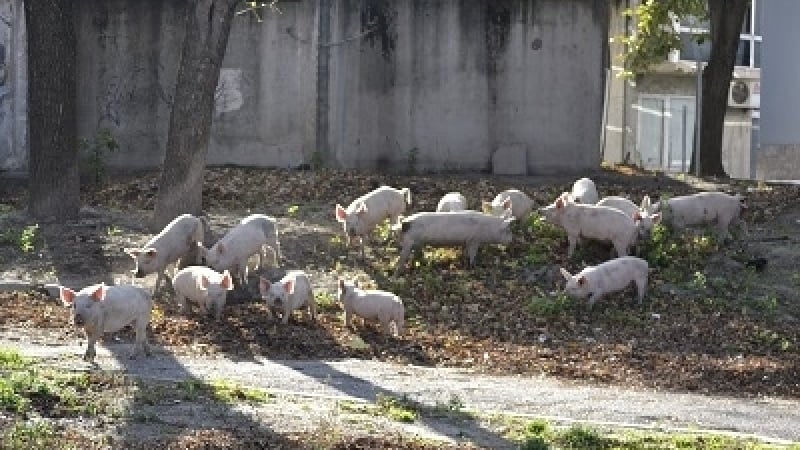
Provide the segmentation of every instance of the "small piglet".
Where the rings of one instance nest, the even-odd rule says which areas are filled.
[[[487,215],[476,211],[460,211],[458,212],[423,212],[414,214],[404,219],[392,228],[401,231],[400,243],[402,248],[395,272],[396,275],[404,268],[413,249],[424,245],[453,246],[465,246],[469,266],[473,266],[479,246],[485,243],[508,244],[513,240],[510,225],[514,219]]]
[[[461,211],[466,209],[467,202],[466,197],[459,192],[449,192],[442,197],[438,203],[436,211],[438,212]]]
[[[636,244],[639,226],[634,217],[630,217],[618,210],[610,207],[574,203],[562,196],[553,204],[539,210],[549,222],[561,226],[568,234],[568,257],[572,257],[576,246],[581,237],[607,241],[611,241],[618,256],[627,256],[631,246]]]
[[[484,213],[499,217],[508,217],[508,211],[510,210],[513,217],[518,220],[524,220],[531,212],[534,205],[532,199],[526,194],[520,190],[512,189],[500,193],[490,202],[483,202],[482,206]]]
[[[587,267],[574,276],[562,267],[561,272],[566,280],[565,290],[572,298],[587,299],[590,306],[607,294],[624,290],[633,282],[636,286],[638,299],[641,304],[645,295],[648,281],[649,269],[647,261],[633,256],[626,256],[610,260],[596,266]]]
[[[134,259],[135,265],[133,272],[136,278],[141,278],[156,271],[157,275],[154,292],[158,290],[166,276],[166,269],[168,265],[178,262],[182,257],[185,261],[187,255],[191,255],[197,242],[204,242],[204,230],[208,228],[208,224],[201,218],[188,214],[184,214],[177,217],[171,222],[157,235],[145,244],[143,248],[128,248],[123,250]],[[199,256],[195,254],[193,263],[199,263]]]
[[[573,183],[572,189],[568,194],[571,201],[575,203],[584,204],[596,204],[599,198],[595,184],[590,178],[583,178],[579,179]]]
[[[63,286],[59,287],[60,298],[65,306],[70,306],[72,311],[72,320],[75,326],[84,328],[88,341],[87,349],[82,359],[92,361],[96,355],[95,344],[106,332],[115,332],[128,325],[132,325],[135,332],[135,342],[129,358],[133,359],[142,352],[149,356],[151,351],[147,338],[146,330],[151,318],[151,313],[153,302],[150,294],[140,287],[131,285],[121,285],[107,286],[100,284],[86,287],[77,292]]]
[[[277,260],[278,254],[277,233],[274,219],[268,216],[260,215],[254,215],[243,219],[241,223],[230,229],[211,249],[207,249],[199,242],[197,243],[203,263],[218,271],[230,270],[244,287],[248,273],[248,261],[251,255],[259,254],[259,261],[263,263],[265,246],[270,246]]]
[[[743,196],[739,195],[731,195],[720,192],[704,192],[696,194],[671,198],[665,201],[657,202],[652,209],[662,212],[664,221],[673,226],[681,228],[688,226],[707,224],[715,222],[719,233],[722,238],[730,238],[729,225],[733,223],[741,226],[742,230],[746,233],[746,224],[741,218],[742,211],[748,209]]]
[[[605,197],[598,202],[596,206],[607,206],[618,210],[624,213],[630,217],[634,217],[634,221],[638,216],[639,232],[640,239],[649,239],[653,227],[661,221],[661,213],[650,213],[650,198],[645,196],[640,207],[627,198],[615,196],[609,197]]]
[[[316,307],[316,303],[310,281],[308,275],[299,270],[293,270],[288,272],[278,283],[271,283],[268,279],[261,277],[260,279],[259,288],[262,299],[266,302],[270,316],[272,315],[273,311],[279,311],[282,315],[282,324],[288,324],[292,311],[306,307],[310,318],[315,321],[317,316]]]
[[[406,206],[411,204],[411,193],[409,188],[396,189],[388,186],[382,186],[354,200],[346,209],[337,203],[335,210],[336,221],[342,223],[346,238],[346,242],[349,247],[351,239],[357,238],[361,244],[362,237],[367,235],[386,218],[390,219],[391,224],[395,224],[399,216],[405,212]],[[362,258],[363,256],[363,244],[362,246]]]
[[[353,315],[357,315],[366,321],[379,321],[386,333],[392,333],[392,324],[394,324],[394,335],[401,335],[404,330],[404,308],[402,300],[394,293],[378,290],[361,290],[352,282],[339,281],[339,301],[343,306],[345,313],[345,325],[351,328]]]
[[[198,305],[202,314],[213,314],[218,322],[221,318],[223,309],[226,303],[227,291],[232,290],[233,286],[232,278],[226,269],[223,273],[219,273],[212,269],[204,266],[189,266],[178,271],[174,276],[173,283],[177,301],[181,306],[183,312],[187,314],[190,310],[189,302],[193,303]]]

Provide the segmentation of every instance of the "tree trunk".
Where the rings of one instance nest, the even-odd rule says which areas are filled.
[[[206,158],[220,68],[226,49],[235,7],[239,0],[196,0],[188,2],[186,27],[171,114],[166,148],[159,187],[156,199],[153,226],[159,230],[178,215],[185,213],[198,214],[202,211],[202,189]]]
[[[710,22],[711,46],[710,60],[703,72],[702,89],[702,107],[700,143],[700,174],[704,176],[716,176],[727,177],[722,162],[722,145],[724,125],[729,90],[743,23],[749,0],[708,0]],[[691,171],[694,171],[694,158],[692,158]]]
[[[28,62],[28,112],[29,134],[29,213],[34,217],[42,219],[53,218],[62,219],[77,216],[80,208],[80,187],[76,119],[76,37],[74,29],[72,0],[38,0],[24,2],[25,21],[27,26]]]

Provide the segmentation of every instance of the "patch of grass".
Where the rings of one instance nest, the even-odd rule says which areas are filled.
[[[41,421],[31,423],[27,422],[16,422],[3,433],[2,438],[2,448],[11,450],[57,448],[61,449],[66,448],[55,432],[53,428],[48,422]]]
[[[30,365],[31,361],[23,357],[16,351],[4,348],[0,348],[0,370],[6,371],[7,370],[18,370],[26,367]]]
[[[287,215],[292,218],[297,217],[299,210],[299,205],[292,205],[287,208]]]
[[[542,292],[538,295],[531,298],[528,303],[528,310],[535,315],[542,317],[550,317],[559,316],[573,309],[575,305],[575,301],[564,292],[560,291],[553,295]]]
[[[0,233],[0,245],[14,246],[25,253],[30,253],[36,249],[41,240],[38,224],[33,224],[20,229],[8,229]]]
[[[339,310],[338,300],[336,295],[326,291],[316,291],[314,295],[317,307],[318,310],[329,311]]]
[[[388,395],[379,394],[376,401],[379,411],[384,415],[395,421],[406,423],[413,423],[418,418],[418,412],[415,403],[409,400],[405,395],[400,398]]]
[[[228,403],[244,402],[259,403],[265,403],[275,396],[261,389],[245,387],[226,380],[215,380],[209,383],[196,379],[187,379],[177,383],[178,388],[183,392],[186,400],[194,401],[201,397],[205,397],[219,402]]]
[[[547,221],[543,216],[536,214],[531,214],[522,228],[524,233],[528,235],[525,240],[529,243],[523,259],[528,265],[537,266],[549,263],[552,258],[552,254],[559,245],[560,241],[564,238],[565,234],[561,229]]]

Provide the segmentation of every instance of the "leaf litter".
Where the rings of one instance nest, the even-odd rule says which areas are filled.
[[[473,209],[507,187],[523,189],[540,208],[571,186],[571,177],[502,178],[485,175],[387,175],[348,171],[304,171],[215,168],[207,171],[204,187],[204,206],[218,237],[247,213],[258,212],[278,216],[285,259],[280,269],[270,269],[261,274],[277,280],[283,269],[301,268],[310,273],[318,298],[335,298],[337,278],[357,278],[363,285],[394,291],[406,304],[407,333],[399,338],[383,336],[378,327],[356,321],[354,331],[344,327],[341,309],[334,303],[323,308],[316,324],[297,314],[287,326],[268,319],[254,288],[229,300],[221,324],[195,314],[181,315],[168,293],[159,293],[151,331],[153,341],[182,354],[209,355],[222,353],[243,358],[363,358],[424,365],[465,367],[496,374],[554,375],[563,378],[620,385],[745,396],[769,395],[800,398],[800,341],[798,337],[798,303],[787,294],[800,284],[800,278],[767,275],[782,268],[768,265],[764,275],[747,268],[744,262],[764,255],[769,244],[798,250],[798,230],[782,218],[797,209],[798,187],[735,182],[722,187],[747,195],[750,237],[727,244],[696,238],[694,232],[669,235],[678,248],[664,252],[662,264],[653,269],[647,300],[639,306],[630,291],[610,296],[593,308],[560,296],[559,265],[573,271],[607,258],[609,246],[593,243],[582,244],[572,261],[566,259],[566,235],[534,220],[515,225],[515,241],[506,247],[486,246],[480,250],[475,269],[465,270],[460,249],[427,250],[411,272],[395,278],[392,273],[398,253],[393,241],[373,236],[364,261],[343,243],[332,209],[382,184],[411,188],[413,200],[409,213],[434,209],[440,197],[451,190],[464,193]],[[49,261],[61,278],[85,279],[130,270],[130,261],[119,248],[143,242],[153,234],[140,226],[153,206],[158,177],[147,173],[82,194],[94,213],[91,226],[45,223],[39,257],[22,254],[11,245],[0,246],[2,261],[17,261],[18,271]],[[71,333],[66,312],[43,294],[18,292],[0,294],[1,326],[52,330],[61,336]],[[601,195],[624,195],[638,203],[645,193],[653,197],[681,195],[697,191],[696,187],[662,175],[606,170],[593,175]],[[19,209],[26,204],[23,191],[6,202]],[[120,334],[121,339],[132,339],[130,330]]]

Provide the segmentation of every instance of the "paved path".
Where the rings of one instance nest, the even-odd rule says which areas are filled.
[[[377,394],[404,395],[431,406],[457,398],[467,410],[549,418],[561,423],[580,422],[604,425],[642,428],[708,430],[758,435],[761,439],[800,441],[800,401],[768,398],[746,399],[604,387],[564,382],[547,377],[490,376],[473,373],[464,369],[430,368],[360,360],[320,361],[279,361],[273,360],[235,361],[220,357],[205,359],[178,357],[160,348],[153,357],[130,361],[124,357],[130,345],[113,343],[98,347],[97,365],[104,370],[121,370],[133,376],[154,379],[177,380],[193,377],[210,380],[223,379],[284,394],[329,400],[374,401]],[[22,343],[6,332],[0,332],[0,346],[16,348],[25,355],[42,358],[49,363],[84,371],[88,365],[79,359],[84,348],[76,341],[68,345],[47,345]]]

